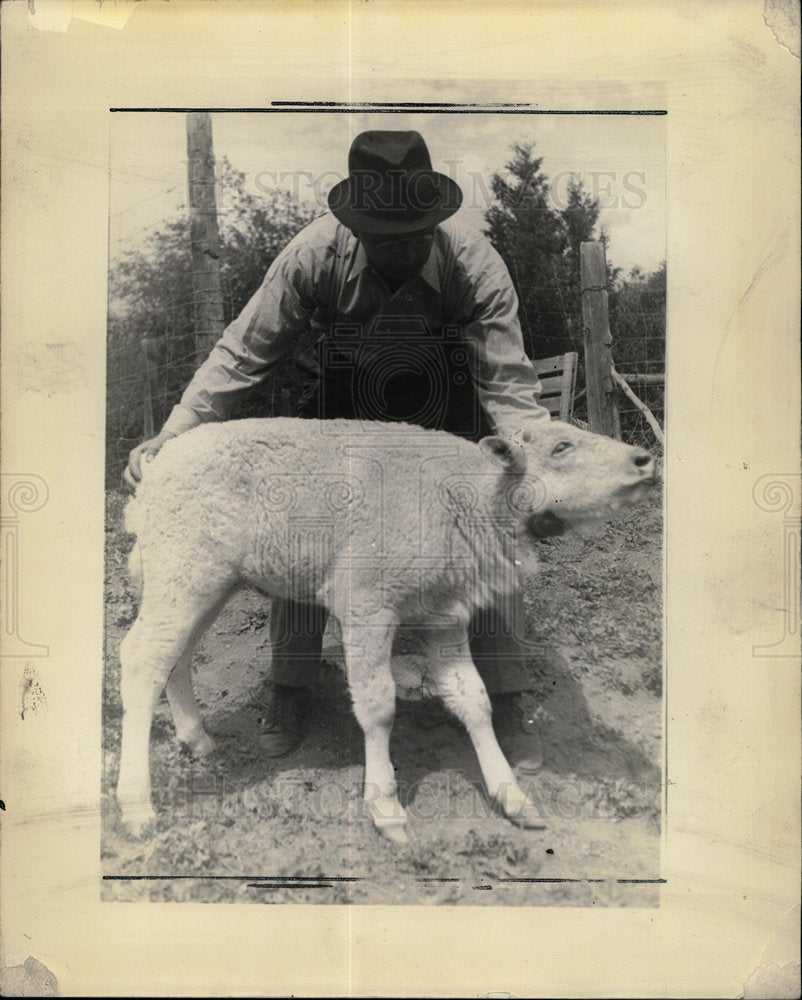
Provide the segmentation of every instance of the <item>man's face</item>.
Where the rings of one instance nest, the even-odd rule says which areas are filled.
[[[428,259],[434,242],[435,228],[410,234],[392,235],[371,235],[363,233],[356,234],[365,249],[372,266],[388,279],[400,282],[408,280],[418,274]]]

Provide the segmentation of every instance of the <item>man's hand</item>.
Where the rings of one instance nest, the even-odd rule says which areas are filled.
[[[141,463],[151,461],[159,451],[166,441],[176,436],[170,432],[161,431],[157,436],[142,443],[130,452],[128,465],[123,474],[123,478],[127,485],[134,490],[141,479],[142,471]]]

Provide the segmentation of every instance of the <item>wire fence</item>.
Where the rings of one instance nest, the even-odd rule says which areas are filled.
[[[138,303],[135,317],[122,303],[110,311],[107,356],[107,486],[118,486],[131,449],[160,428],[205,356],[197,351],[188,244],[183,279],[169,285],[151,302]],[[665,274],[611,281],[609,296],[613,359],[617,372],[627,376],[632,390],[663,427],[665,411]],[[519,313],[527,355],[539,359],[575,350],[579,356],[574,413],[579,422],[587,422],[584,340],[579,273],[568,279],[557,272],[530,285],[526,280],[536,263],[521,257],[506,260],[519,297]],[[293,415],[310,371],[308,360],[315,340],[311,330],[297,338],[294,352],[244,398],[235,416],[270,416]],[[622,440],[654,449],[656,437],[643,410],[618,386],[614,387],[618,429]],[[241,267],[223,268],[224,315],[228,323],[238,314],[271,262],[269,256],[255,263],[251,288],[242,280]],[[140,252],[142,236],[139,232],[115,241],[115,254],[110,267],[111,285],[122,260]],[[158,233],[158,224],[143,228]]]
[[[206,358],[206,352],[196,347],[192,294],[175,297],[169,311],[154,319],[152,336],[143,339],[136,331],[126,336],[124,320],[109,325],[118,328],[109,338],[107,354],[107,396],[106,481],[109,488],[118,487],[131,450],[161,428],[197,369]],[[297,364],[301,350],[297,350],[265,378],[262,384],[244,395],[232,417],[295,415],[295,403],[307,376]],[[297,341],[299,348],[310,348],[314,340],[309,331]],[[227,315],[232,318],[232,296],[223,283],[224,297],[228,304]]]
[[[651,412],[661,428],[665,428],[665,355],[666,299],[665,271],[661,270],[652,280],[629,282],[610,293],[610,319],[613,359],[616,370],[623,375],[640,402]],[[621,438],[628,443],[651,447],[655,446],[655,435],[645,413],[620,387],[615,385],[615,402]]]

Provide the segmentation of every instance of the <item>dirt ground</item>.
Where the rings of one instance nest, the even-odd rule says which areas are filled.
[[[165,699],[159,705],[151,738],[151,769],[157,818],[156,829],[139,842],[121,835],[113,791],[118,769],[121,718],[118,647],[137,612],[124,564],[131,541],[121,525],[126,494],[111,490],[107,495],[102,871],[104,899],[215,902],[622,906],[656,906],[659,901],[662,744],[662,501],[658,490],[648,501],[591,536],[572,534],[538,543],[540,571],[526,586],[527,633],[538,648],[530,663],[544,756],[544,770],[521,783],[541,809],[545,830],[520,830],[495,813],[485,798],[473,750],[464,731],[435,700],[425,697],[416,669],[419,659],[409,636],[399,635],[393,665],[401,693],[391,748],[412,843],[402,848],[385,841],[375,832],[361,802],[363,755],[361,732],[352,714],[335,636],[327,637],[321,680],[314,692],[310,736],[300,749],[278,762],[265,757],[259,745],[260,692],[270,661],[266,601],[254,591],[244,590],[232,598],[195,653],[194,674],[198,699],[216,751],[199,763],[178,748]]]

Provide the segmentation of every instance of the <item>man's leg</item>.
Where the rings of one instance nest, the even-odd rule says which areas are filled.
[[[327,613],[322,607],[274,597],[271,602],[269,622],[272,651],[271,678],[262,691],[267,707],[265,718],[261,720],[263,747],[268,755],[278,757],[290,753],[301,744],[306,734],[306,719],[310,688],[318,678]],[[298,418],[322,420],[352,416],[343,406],[347,400],[339,383],[325,368],[326,356],[322,341],[316,346],[319,375],[306,385],[298,404]]]
[[[542,752],[537,723],[534,717],[535,702],[531,694],[532,680],[527,665],[527,647],[522,638],[524,617],[522,596],[517,592],[505,607],[491,608],[477,613],[471,623],[470,632],[471,655],[488,692],[493,709],[493,725],[499,744],[510,762],[524,773],[536,773],[542,766]]]
[[[299,746],[306,733],[306,714],[310,686],[317,680],[321,658],[323,634],[327,616],[324,608],[276,598],[271,601],[269,621],[272,650],[271,682],[264,691],[267,708],[261,729],[262,745],[268,755],[276,757],[286,755]]]

